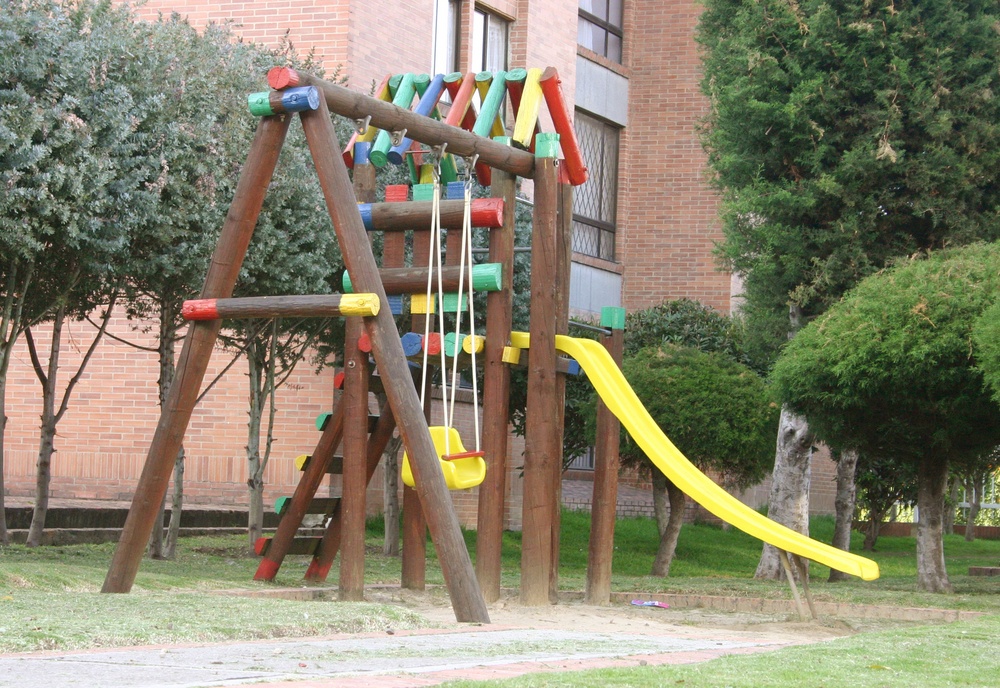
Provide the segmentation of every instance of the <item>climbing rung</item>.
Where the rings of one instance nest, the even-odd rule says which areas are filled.
[[[301,538],[294,538],[290,544],[287,554],[308,555],[314,554],[318,548],[322,538],[320,537],[303,537]],[[254,546],[255,553],[259,556],[266,556],[271,544],[272,538],[266,537],[262,537],[257,540]]]
[[[323,431],[332,414],[331,412],[323,412],[317,416],[315,423],[318,431]],[[368,431],[369,433],[373,432],[379,418],[378,414],[370,414],[368,420]]]
[[[307,507],[305,513],[310,514],[319,514],[332,515],[336,507],[340,500],[337,496],[329,498],[313,498]],[[279,497],[275,503],[275,512],[280,516],[284,516],[291,503],[291,497]]]
[[[339,475],[343,473],[343,457],[334,455],[332,458],[326,472],[328,474],[332,474]],[[309,455],[301,455],[295,458],[295,462],[296,468],[301,471],[305,471],[312,457]]]

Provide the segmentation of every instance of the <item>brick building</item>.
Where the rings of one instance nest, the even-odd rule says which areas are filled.
[[[619,305],[632,310],[684,296],[726,312],[730,307],[731,279],[715,268],[711,249],[720,236],[715,195],[705,182],[705,161],[695,128],[707,105],[699,92],[698,50],[693,35],[701,5],[695,0],[399,0],[283,0],[247,1],[149,0],[139,10],[146,16],[175,11],[199,27],[210,21],[234,21],[243,38],[273,46],[286,34],[301,53],[313,49],[328,69],[340,67],[349,87],[367,93],[386,73],[474,71],[549,65],[558,68],[566,101],[576,104],[575,124],[592,178],[575,192],[571,307],[576,317],[599,313],[603,305]],[[53,496],[130,499],[158,417],[155,354],[108,340],[97,352],[58,431],[51,492]],[[187,438],[186,497],[192,502],[245,503],[246,385],[243,373],[230,372],[196,410]],[[279,394],[277,442],[266,479],[268,499],[290,492],[297,480],[291,459],[314,448],[313,418],[331,405],[332,374],[302,369]],[[7,392],[6,486],[10,495],[32,495],[37,444],[38,385],[23,347],[16,355]],[[825,468],[814,476],[814,485],[830,495],[814,501],[814,510],[833,510]],[[455,495],[464,522],[473,523],[474,494]],[[79,353],[75,341],[63,355],[67,378]],[[144,337],[119,319],[115,334],[132,340]],[[84,349],[91,328],[86,323],[73,325]],[[755,506],[766,500],[766,488],[751,497]],[[228,358],[221,353],[212,364],[220,370]],[[514,508],[509,525],[518,525],[520,508]]]

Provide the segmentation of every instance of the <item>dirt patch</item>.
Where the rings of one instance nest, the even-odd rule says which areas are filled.
[[[798,644],[817,642],[853,634],[868,629],[833,618],[804,623],[785,614],[722,612],[707,609],[643,607],[617,603],[604,607],[591,606],[571,599],[545,607],[524,607],[517,597],[509,594],[489,607],[490,618],[493,625],[523,628],[591,632],[606,632],[701,637],[711,634],[713,630],[725,631],[727,636],[746,634],[748,638]],[[443,628],[470,627],[456,622],[448,597],[443,590],[412,591],[395,588],[369,589],[365,592],[367,601],[401,605],[422,615],[436,626]]]

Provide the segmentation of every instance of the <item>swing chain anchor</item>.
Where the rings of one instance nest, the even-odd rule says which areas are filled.
[[[399,146],[404,138],[405,138],[408,130],[404,128],[397,131],[390,132],[390,138],[393,146]]]
[[[371,115],[354,120],[355,129],[358,135],[364,135],[367,130],[371,120]]]
[[[435,168],[440,169],[441,162],[446,155],[447,141],[440,144],[432,146],[430,150],[431,155]]]
[[[478,152],[463,158],[465,164],[464,177],[463,179],[467,185],[471,184],[473,177],[473,172],[478,162],[479,156]]]

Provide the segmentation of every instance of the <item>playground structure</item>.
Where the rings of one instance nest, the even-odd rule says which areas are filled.
[[[565,354],[577,360],[600,394],[597,459],[586,600],[597,605],[609,601],[617,480],[618,417],[663,472],[712,513],[781,549],[791,582],[790,562],[803,556],[867,579],[878,577],[876,564],[789,531],[742,505],[687,462],[646,414],[619,371],[624,317],[622,309],[605,309],[605,344],[568,337],[572,188],[588,178],[554,68],[433,77],[409,74],[387,77],[372,98],[288,68],[276,68],[267,75],[272,91],[250,96],[251,111],[262,117],[199,299],[185,307],[192,320],[123,532],[102,591],[130,591],[224,317],[273,317],[285,314],[346,316],[343,392],[324,425],[314,452],[301,460],[302,478],[293,495],[281,503],[282,520],[273,538],[257,543],[262,559],[255,578],[272,581],[288,553],[312,554],[305,578],[324,581],[338,551],[341,555],[338,587],[341,600],[363,598],[365,489],[396,427],[405,445],[402,586],[423,588],[426,533],[429,529],[458,621],[490,622],[486,604],[500,598],[500,553],[507,474],[509,369],[529,347],[522,530],[521,603],[548,605],[557,594],[562,430]],[[302,123],[347,269],[346,294],[322,297],[230,298],[293,112]],[[477,431],[475,451],[467,451],[446,417],[445,427],[428,427],[431,354],[440,356],[439,370],[456,369],[463,355],[479,356],[484,370],[481,441]],[[534,180],[529,334],[511,332],[515,185],[517,176]],[[457,322],[473,290],[488,290],[485,337],[432,334],[429,322],[452,311]],[[448,490],[479,484],[476,565],[472,565]],[[390,163],[409,166],[414,200],[406,187],[387,189],[385,203],[375,203],[375,168]],[[473,270],[469,234],[474,224],[489,231],[489,258]],[[315,499],[322,477],[335,468],[343,472],[342,497]],[[328,516],[322,538],[295,538],[306,512]],[[342,150],[330,117],[331,111],[355,121],[359,130]],[[408,293],[413,332],[400,336],[392,315]],[[469,176],[474,168],[478,182],[491,188],[491,198],[471,201]],[[369,392],[378,384],[386,400],[376,418],[369,419]],[[506,97],[515,116],[512,138],[505,136],[500,116]],[[368,234],[383,231],[382,267],[377,265]],[[544,101],[556,133],[539,132],[539,113]],[[404,266],[405,230],[412,230],[414,266]],[[462,200],[440,200],[440,181],[463,194]],[[440,265],[440,230],[459,228],[446,236],[448,265]],[[445,91],[452,105],[443,119],[437,107]],[[477,115],[471,96],[478,91],[482,104]],[[338,466],[333,453],[343,443],[343,457]],[[422,352],[419,368],[410,364]]]

